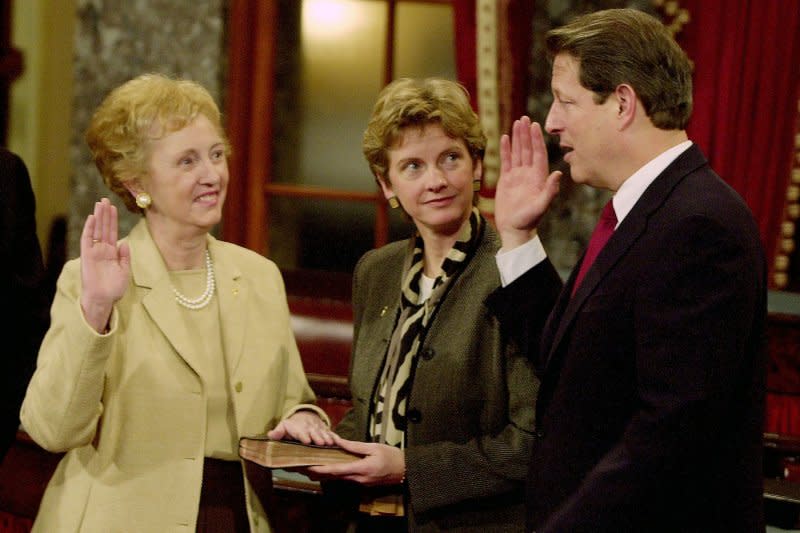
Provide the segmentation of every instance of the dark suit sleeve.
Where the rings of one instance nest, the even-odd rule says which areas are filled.
[[[763,262],[756,234],[740,231],[744,224],[735,226],[700,216],[689,216],[673,226],[652,264],[654,268],[634,281],[634,340],[638,409],[632,415],[621,440],[589,472],[577,489],[537,532],[586,531],[627,531],[642,525],[629,523],[630,517],[646,514],[640,510],[660,505],[657,495],[703,490],[695,486],[706,468],[728,450],[740,450],[760,445],[751,435],[758,434],[760,422],[761,347],[763,339],[752,332],[764,332],[760,324],[766,307]],[[731,469],[743,468],[733,452],[729,458]],[[752,472],[759,481],[761,473]],[[686,511],[676,507],[676,514]]]
[[[0,150],[0,298],[10,311],[2,322],[2,337],[11,349],[4,349],[0,359],[0,372],[3,382],[0,392],[0,459],[4,455],[13,440],[19,425],[19,408],[34,367],[39,345],[47,325],[47,304],[43,286],[43,268],[41,252],[36,233],[35,212],[35,201],[27,169],[19,157],[5,150]]]
[[[508,338],[515,339],[519,346],[519,351],[528,355],[538,372],[540,365],[540,345],[542,331],[562,289],[563,283],[558,273],[548,258],[540,262],[510,284],[495,291],[489,299],[488,304],[500,321]]]

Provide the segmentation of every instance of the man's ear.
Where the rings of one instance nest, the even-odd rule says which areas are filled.
[[[632,86],[625,84],[621,84],[614,90],[614,96],[617,106],[617,116],[619,120],[620,129],[624,129],[630,125],[636,117],[638,109],[638,101],[636,93]]]

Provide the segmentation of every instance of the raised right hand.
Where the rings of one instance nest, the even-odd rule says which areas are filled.
[[[81,271],[82,289],[80,302],[86,321],[99,333],[105,332],[115,302],[123,296],[130,279],[130,251],[126,242],[117,246],[118,228],[118,219],[117,210],[106,197],[95,203],[94,212],[87,217],[80,239]]]
[[[495,222],[502,241],[503,249],[510,250],[526,242],[535,235],[536,227],[559,189],[560,170],[548,174],[548,162],[545,144],[539,124],[531,122],[527,115],[514,122],[511,139],[508,135],[502,135],[500,148],[501,160],[501,168],[495,196]]]

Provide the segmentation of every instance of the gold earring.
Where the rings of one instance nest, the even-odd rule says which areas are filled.
[[[399,202],[395,196],[392,196],[387,199],[389,205],[392,209],[396,209],[400,206]]]
[[[479,179],[473,181],[473,191],[477,192],[480,191],[481,185],[481,180]]]
[[[136,195],[135,200],[136,205],[142,210],[146,210],[150,206],[152,202],[152,198],[147,192],[141,192]]]

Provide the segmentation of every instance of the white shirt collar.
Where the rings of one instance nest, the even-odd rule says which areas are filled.
[[[612,199],[615,213],[618,221],[617,227],[628,214],[645,191],[656,178],[676,159],[692,145],[692,141],[687,140],[666,150],[646,164],[625,180]]]
[[[430,296],[432,294],[434,285],[436,278],[429,277],[423,273],[421,276],[419,284],[420,294],[419,303],[426,301]]]

